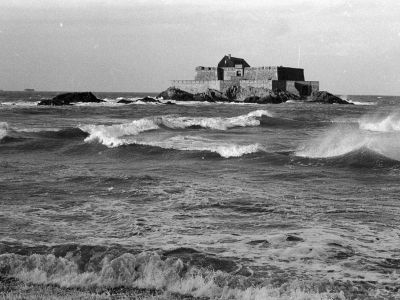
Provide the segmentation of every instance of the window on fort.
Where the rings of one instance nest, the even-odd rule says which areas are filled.
[[[242,76],[242,71],[241,70],[237,70],[236,72],[236,76]]]

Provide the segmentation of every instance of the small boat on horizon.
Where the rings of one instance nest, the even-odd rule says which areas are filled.
[[[36,89],[28,88],[23,90],[26,92],[34,92],[35,90]]]

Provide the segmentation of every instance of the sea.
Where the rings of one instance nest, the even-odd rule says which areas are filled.
[[[331,105],[291,101],[281,104],[257,104],[192,102],[148,103],[136,100],[153,93],[93,93],[106,102],[55,107],[37,106],[40,99],[54,97],[57,92],[1,92],[0,97],[0,299],[304,299],[400,299],[400,96],[340,95],[355,105]],[[134,100],[133,104],[118,104],[121,99]]]

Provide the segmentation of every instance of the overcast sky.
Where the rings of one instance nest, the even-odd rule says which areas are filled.
[[[308,0],[249,1],[221,0],[192,1],[176,0],[136,0],[0,0],[0,90],[20,90],[26,88],[56,91],[160,91],[167,88],[171,79],[194,79],[194,66],[215,66],[225,54],[244,58],[252,66],[279,65],[297,67],[300,48],[300,67],[305,69],[306,80],[319,80],[321,89],[340,94],[377,94],[400,95],[400,0],[379,1],[359,0]]]

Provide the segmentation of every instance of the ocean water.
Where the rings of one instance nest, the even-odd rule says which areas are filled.
[[[211,299],[400,299],[400,97],[374,96],[341,96],[356,104],[349,106],[313,104],[291,102],[277,105],[199,103],[191,102],[172,105],[139,103],[124,105],[115,103],[122,98],[138,99],[142,94],[128,93],[95,93],[107,103],[77,105],[65,107],[39,107],[35,104],[43,97],[53,97],[55,93],[29,93],[5,92],[0,94],[0,286],[0,294],[6,299],[17,299],[25,289],[25,298],[72,299],[115,299],[116,289],[119,298],[140,299],[182,299],[186,297]],[[30,296],[27,286],[35,290]]]

